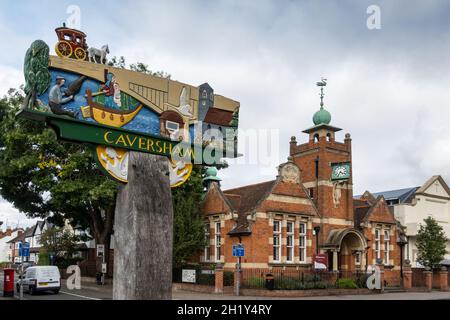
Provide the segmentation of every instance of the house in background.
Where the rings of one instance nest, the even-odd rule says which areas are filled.
[[[444,259],[450,261],[450,190],[443,178],[439,175],[435,175],[425,182],[422,186],[374,193],[373,196],[383,196],[391,208],[396,218],[405,229],[407,239],[407,243],[404,254],[404,258],[410,260],[414,267],[422,267],[417,261],[418,250],[415,243],[420,224],[423,224],[423,220],[429,216],[433,217],[443,228],[448,240],[447,245],[446,254]]]
[[[29,228],[27,228],[24,232],[23,230],[19,231],[17,236],[7,242],[8,245],[9,243],[8,258],[9,256],[8,262],[15,263],[17,263],[22,262],[22,258],[19,255],[19,247],[21,243],[26,242],[25,239],[30,237],[31,236],[33,231],[33,227]],[[24,257],[23,261],[30,261],[29,257]]]
[[[9,241],[15,238],[24,232],[25,231],[21,228],[17,228],[13,229],[11,227],[7,227],[5,231],[0,231],[0,262],[11,262],[12,258],[13,250],[10,249],[10,245]]]
[[[41,249],[41,245],[40,240],[42,233],[46,230],[53,227],[53,225],[52,224],[47,222],[48,221],[39,221],[32,227],[31,228],[31,232],[26,236],[25,241],[29,243],[30,245],[30,254],[29,261],[33,262],[38,263],[39,259],[39,254]]]

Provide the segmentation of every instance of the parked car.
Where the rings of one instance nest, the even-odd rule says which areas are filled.
[[[23,269],[24,271],[28,268],[32,266],[35,266],[35,262],[31,261],[29,262],[24,262],[22,263],[20,262],[12,264],[12,266],[11,267],[16,270],[17,273],[20,273],[22,265],[23,265]]]
[[[16,284],[17,291],[20,291],[20,283],[23,282],[23,288],[24,292],[28,291],[29,294],[33,295],[37,292],[42,291],[52,291],[58,295],[61,285],[61,279],[59,270],[57,266],[34,266],[27,269],[24,275],[20,278]]]

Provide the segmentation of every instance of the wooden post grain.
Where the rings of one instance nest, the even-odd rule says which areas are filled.
[[[173,213],[171,193],[168,170],[168,158],[160,156],[135,152],[130,152],[128,170],[128,184],[121,186],[117,197],[114,232],[114,275],[113,296],[114,300],[159,300],[172,298],[172,255],[173,233]]]

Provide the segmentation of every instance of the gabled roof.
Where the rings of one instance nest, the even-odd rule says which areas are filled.
[[[241,236],[250,235],[251,233],[250,225],[247,219],[247,214],[251,212],[266,198],[273,188],[276,182],[276,180],[260,183],[241,187],[227,190],[223,192],[224,195],[229,202],[236,211],[238,215],[235,227],[227,234],[231,236]]]
[[[245,213],[250,212],[257,207],[260,202],[269,194],[277,180],[273,180],[269,181],[255,184],[232,189],[227,190],[223,191],[226,197],[229,197],[229,199],[236,199],[238,196],[240,200],[238,208],[234,208],[237,212],[241,212]],[[237,204],[236,200],[229,200],[231,201],[235,201]]]
[[[224,126],[228,127],[233,118],[233,112],[213,107],[214,108],[209,108],[209,109],[203,121],[206,123],[214,124],[215,125]]]
[[[393,221],[397,221],[392,211],[386,203],[386,201],[382,195],[381,195],[379,196],[378,196],[375,203],[370,203],[369,201],[369,205],[368,207],[364,207],[356,208],[354,211],[355,215],[355,219],[357,219],[358,226],[361,222],[365,221],[369,221],[372,214],[378,206],[384,204],[387,210],[386,213],[391,216],[392,220]],[[384,221],[382,222],[387,222],[392,223],[389,221]]]
[[[433,176],[424,183],[424,185],[423,185],[416,190],[417,195],[418,194],[425,193],[425,192],[435,181],[439,181],[449,196],[450,196],[450,189],[443,178],[439,175],[434,175],[436,176]]]
[[[410,203],[418,187],[411,187],[413,188],[408,188],[393,190],[374,193],[373,194],[375,197],[382,196],[387,200],[399,200],[399,203]]]
[[[410,203],[418,187],[414,187],[410,188],[406,188],[393,190],[371,193],[367,191],[362,195],[358,195],[353,198],[358,199],[362,199],[366,198],[369,193],[373,198],[374,199],[379,198],[377,197],[382,196],[387,200],[399,200],[399,203]]]

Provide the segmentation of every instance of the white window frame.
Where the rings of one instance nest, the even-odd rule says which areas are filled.
[[[276,262],[281,262],[281,221],[276,219],[273,223],[273,261]]]
[[[222,244],[221,233],[221,222],[219,221],[217,222],[215,222],[215,258],[216,262],[220,262],[221,260],[221,248]]]
[[[385,265],[389,265],[390,253],[390,230],[386,230],[388,229],[384,230],[384,263]]]
[[[302,263],[306,263],[307,243],[307,232],[306,223],[301,222],[299,225],[299,262]]]
[[[381,259],[381,229],[375,229],[375,258],[377,259]]]
[[[204,250],[204,261],[209,261],[211,260],[211,256],[210,237],[210,225],[209,223],[205,223],[205,238],[207,243],[206,244]]]
[[[176,122],[168,120],[166,120],[166,127],[167,131],[171,134],[175,134],[175,133],[179,132],[180,128],[180,124]],[[168,127],[170,126],[168,125],[175,125],[176,127],[176,129]]]
[[[295,236],[294,234],[295,226],[294,222],[290,221],[287,221],[286,228],[286,262],[293,263],[294,261],[294,244]]]

